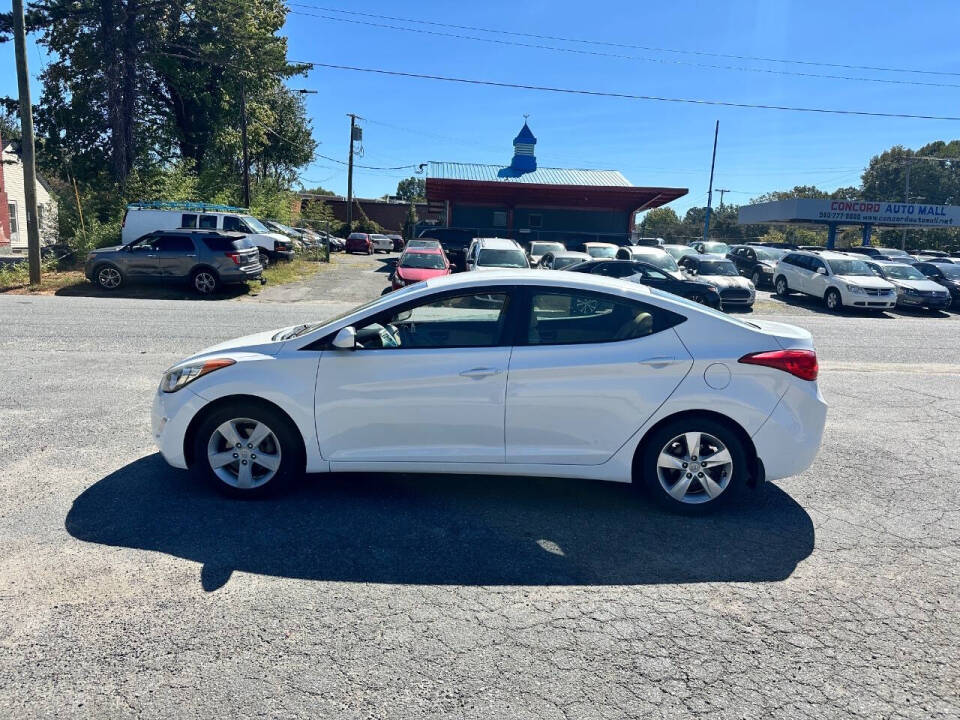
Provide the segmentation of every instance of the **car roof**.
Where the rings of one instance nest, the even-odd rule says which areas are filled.
[[[661,249],[669,247],[678,248],[685,248],[694,249],[689,245],[685,244],[673,243],[668,243],[656,248],[649,246],[653,249]],[[638,247],[646,247],[644,246],[635,246]]]
[[[698,254],[697,256],[690,256],[699,261],[708,261],[712,262],[727,261],[729,262],[728,258],[724,255],[713,253],[706,253],[702,254]]]
[[[619,280],[603,276],[563,271],[545,272],[541,270],[515,269],[497,269],[479,273],[459,273],[428,279],[425,285],[431,289],[451,289],[501,284],[510,285],[542,285],[575,287],[588,290],[593,289],[604,292],[622,292],[626,286],[633,290],[633,284],[638,286],[637,295],[650,295],[650,290],[645,286],[634,283],[626,284]]]
[[[620,247],[614,243],[595,241],[583,242],[583,246],[601,246]],[[660,249],[658,248],[652,248],[655,249]]]
[[[491,249],[514,249],[518,248],[518,244],[513,239],[495,238],[475,238],[474,240],[480,244],[482,248]]]
[[[577,251],[564,250],[560,251],[546,253],[547,255],[551,255],[555,258],[560,257],[567,257],[588,258],[592,257],[587,254],[588,253]]]
[[[626,246],[631,253],[654,255],[659,254],[669,254],[662,247],[658,247],[641,245]]]

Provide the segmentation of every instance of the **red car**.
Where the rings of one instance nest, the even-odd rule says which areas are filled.
[[[407,249],[400,257],[391,279],[393,290],[399,289],[407,285],[422,281],[434,277],[451,274],[451,266],[442,248],[438,247],[416,247]]]
[[[374,246],[373,241],[368,233],[362,233],[356,232],[350,234],[346,240],[345,245],[345,252],[350,253],[363,253],[372,255],[374,252]]]

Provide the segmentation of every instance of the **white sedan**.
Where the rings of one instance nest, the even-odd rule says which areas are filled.
[[[154,400],[153,433],[163,457],[176,468],[190,468],[231,496],[253,496],[270,492],[308,473],[353,472],[465,473],[570,477],[636,483],[672,509],[697,513],[731,501],[746,487],[800,473],[812,463],[820,446],[827,408],[816,383],[817,361],[809,332],[786,324],[740,320],[635,283],[581,273],[500,270],[439,277],[404,288],[327,321],[253,335],[211,347],[173,366],[164,374]]]

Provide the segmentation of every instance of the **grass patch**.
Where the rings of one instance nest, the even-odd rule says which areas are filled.
[[[82,270],[57,270],[55,261],[44,260],[41,264],[41,282],[32,286],[29,282],[29,267],[26,261],[13,264],[0,265],[0,293],[26,294],[31,293],[37,293],[42,294],[53,293],[63,288],[88,283]]]
[[[263,272],[263,276],[267,281],[267,286],[287,284],[301,280],[317,272],[329,264],[306,259],[298,255],[292,261],[271,263]],[[258,295],[265,286],[258,281],[248,282],[250,295]]]

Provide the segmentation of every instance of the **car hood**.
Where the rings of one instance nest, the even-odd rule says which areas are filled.
[[[126,246],[123,245],[116,245],[112,246],[104,247],[94,249],[89,252],[92,254],[105,254],[115,252],[121,250]]]
[[[431,278],[449,274],[449,269],[413,268],[398,268],[395,273],[402,279],[409,282],[417,282]]]
[[[692,279],[710,284],[719,289],[734,288],[739,288],[753,290],[754,288],[752,282],[746,278],[739,276],[707,275],[698,275],[692,276]]]
[[[942,285],[930,280],[910,280],[890,279],[887,281],[899,287],[908,288],[920,291],[941,291],[944,289]]]
[[[893,284],[879,277],[855,276],[836,275],[837,279],[844,282],[864,288],[879,289],[893,289]]]
[[[273,340],[273,338],[297,326],[287,326],[289,327],[260,332],[232,339],[210,346],[181,361],[178,365],[191,361],[211,356],[232,355],[236,353],[268,355],[276,355],[284,344],[282,340]]]

